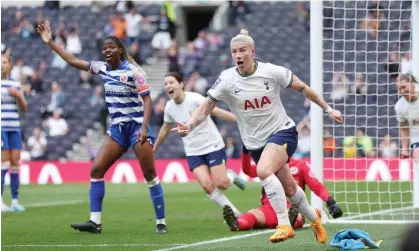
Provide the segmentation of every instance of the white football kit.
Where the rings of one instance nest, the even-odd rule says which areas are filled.
[[[233,67],[222,72],[220,76],[208,92],[208,96],[215,101],[224,101],[238,120],[238,125],[244,145],[248,150],[257,150],[263,148],[266,144],[270,136],[279,131],[287,129],[295,126],[295,122],[287,115],[280,98],[281,87],[286,88],[290,87],[293,79],[293,75],[291,71],[283,67],[268,63],[264,63],[256,61],[255,69],[252,73],[245,75],[240,74],[237,68]]]
[[[187,156],[198,156],[203,155],[223,149],[225,145],[222,137],[212,119],[208,116],[205,120],[185,137],[182,138],[185,150]],[[168,101],[165,107],[164,118],[164,123],[186,123],[190,118],[194,110],[205,101],[205,97],[197,93],[189,92],[185,92],[185,98],[181,104],[177,104],[172,100]]]
[[[417,101],[411,102],[408,101],[403,97],[398,100],[398,101],[395,106],[395,109],[397,117],[398,122],[408,122],[409,126],[410,138],[410,143],[412,144],[419,143],[419,99],[415,100]]]

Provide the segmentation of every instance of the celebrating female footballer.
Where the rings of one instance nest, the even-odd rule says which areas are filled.
[[[153,152],[153,146],[154,137],[149,126],[152,104],[150,93],[150,89],[145,80],[145,73],[127,53],[122,43],[117,37],[111,36],[104,39],[102,53],[107,62],[97,61],[88,62],[77,58],[54,43],[49,24],[41,23],[37,28],[44,42],[70,65],[78,69],[88,71],[101,77],[105,83],[105,99],[110,115],[112,123],[110,127],[106,138],[95,158],[90,173],[91,178],[90,201],[90,220],[86,222],[70,224],[72,228],[83,232],[102,233],[101,219],[102,203],[105,192],[104,176],[108,169],[126,152],[128,148],[132,147],[138,159],[149,188],[156,216],[156,233],[167,233],[165,218],[164,194],[155,170]],[[139,101],[140,95],[143,102]]]
[[[280,88],[291,88],[301,93],[318,105],[335,121],[342,123],[343,119],[340,112],[331,108],[324,100],[290,71],[286,68],[268,63],[259,62],[254,60],[255,52],[254,40],[248,34],[247,30],[241,30],[240,34],[232,38],[230,45],[232,56],[236,66],[222,72],[220,76],[208,93],[208,99],[198,107],[189,121],[173,129],[180,134],[187,135],[207,117],[215,107],[215,103],[219,100],[224,101],[238,120],[238,124],[244,145],[249,150],[252,157],[257,164],[257,174],[277,217],[279,224],[275,233],[270,238],[270,242],[278,242],[293,238],[295,234],[288,218],[286,196],[291,203],[304,217],[310,221],[318,242],[325,243],[327,234],[321,222],[320,210],[311,208],[303,190],[297,186],[287,165],[289,159],[293,154],[298,144],[297,133],[294,121],[288,117],[280,99]]]
[[[187,157],[189,167],[208,196],[209,199],[213,201],[222,208],[227,205],[232,209],[234,215],[238,217],[240,213],[220,190],[226,190],[234,183],[241,189],[245,189],[245,182],[233,170],[226,170],[225,162],[227,158],[223,139],[211,118],[209,116],[198,128],[182,139]],[[185,122],[189,120],[193,112],[201,103],[205,102],[205,98],[201,94],[184,91],[185,87],[182,76],[178,73],[174,72],[169,72],[165,77],[165,89],[171,100],[166,103],[164,115],[164,123],[161,128],[154,147],[154,152],[162,144],[169,134],[173,124],[178,123]],[[211,113],[219,118],[236,122],[237,121],[233,114],[216,107]]]

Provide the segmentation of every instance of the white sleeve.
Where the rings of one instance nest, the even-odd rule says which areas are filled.
[[[92,74],[98,74],[100,70],[104,67],[106,68],[106,66],[104,62],[100,61],[90,61],[88,65],[89,72]]]
[[[171,115],[170,114],[169,110],[169,106],[170,105],[166,104],[164,112],[164,122],[170,124],[176,123],[175,122],[175,121]]]
[[[206,98],[200,94],[198,93],[189,93],[191,94],[193,98],[194,104],[196,104],[196,106],[198,106],[203,103],[205,102]]]
[[[408,121],[404,112],[402,111],[405,110],[401,107],[402,105],[401,100],[397,102],[394,109],[395,109],[396,114],[396,118],[399,123],[401,122],[405,122]]]
[[[293,73],[288,69],[284,67],[271,64],[271,67],[274,77],[278,84],[284,88],[288,88],[291,86],[293,79]]]
[[[222,73],[218,79],[215,82],[212,87],[208,90],[207,94],[209,98],[211,98],[214,102],[225,100],[227,97],[227,83],[229,79],[227,75]]]

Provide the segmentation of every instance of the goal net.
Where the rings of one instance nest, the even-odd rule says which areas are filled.
[[[419,209],[413,207],[413,160],[399,158],[400,148],[399,128],[393,107],[399,98],[396,80],[398,74],[411,72],[413,68],[412,53],[412,1],[360,1],[323,1],[323,93],[329,104],[343,113],[345,122],[341,124],[334,123],[329,118],[324,118],[323,143],[324,141],[323,179],[344,212],[338,222],[405,222],[419,219]]]

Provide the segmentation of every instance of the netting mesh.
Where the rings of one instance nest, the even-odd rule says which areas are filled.
[[[412,70],[411,51],[411,1],[334,1],[324,3],[324,65],[324,95],[333,106],[344,114],[345,122],[341,125],[325,119],[324,139],[331,147],[334,139],[337,146],[333,152],[332,147],[324,150],[325,157],[324,174],[326,180],[334,180],[331,190],[339,203],[343,205],[346,214],[344,219],[373,220],[407,220],[419,215],[419,211],[415,211],[411,208],[412,202],[412,163],[408,160],[399,160],[399,127],[395,115],[394,106],[399,98],[396,83],[397,76],[401,73],[407,73]]]

